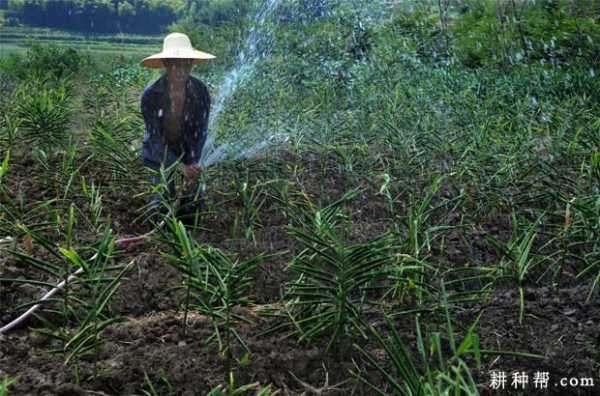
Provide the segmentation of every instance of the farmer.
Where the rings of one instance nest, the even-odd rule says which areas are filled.
[[[180,159],[183,166],[185,192],[177,215],[185,216],[193,213],[202,206],[197,190],[198,180],[201,171],[200,162],[203,147],[206,140],[210,106],[210,97],[207,87],[199,80],[190,75],[193,65],[209,59],[215,59],[214,55],[194,50],[187,35],[179,33],[171,33],[164,40],[163,51],[144,59],[142,65],[149,68],[164,68],[167,72],[146,87],[141,98],[141,108],[146,128],[143,143],[143,159],[145,166],[157,171],[161,166],[168,168]],[[175,193],[174,179],[169,177],[169,192],[172,197]],[[152,201],[153,209],[160,209],[160,196],[155,196]],[[154,185],[159,182],[159,177],[155,175],[151,180]]]

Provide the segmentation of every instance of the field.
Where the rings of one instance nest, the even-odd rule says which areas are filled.
[[[271,30],[273,49],[234,92],[212,130],[218,144],[254,145],[277,133],[287,138],[246,156],[232,154],[203,169],[200,186],[205,191],[206,207],[187,228],[173,215],[177,203],[165,198],[166,183],[153,187],[139,157],[144,129],[139,103],[142,89],[158,74],[139,67],[139,58],[160,50],[160,41],[153,37],[99,38],[93,41],[62,32],[34,30],[36,44],[50,38],[61,47],[36,46],[4,61],[0,70],[0,103],[0,327],[10,322],[71,274],[80,272],[25,323],[0,335],[0,395],[273,395],[496,395],[600,395],[600,84],[593,64],[553,66],[537,63],[472,68],[458,62],[425,62],[425,49],[402,41],[392,18],[384,24],[371,29],[370,46],[352,46],[361,40],[337,20]],[[225,70],[222,65],[196,67],[195,75],[207,83],[214,99],[219,96]],[[13,28],[2,35],[2,45],[21,47],[26,30]],[[162,193],[166,214],[158,216],[148,211],[148,199]],[[120,238],[153,233],[137,244],[122,244]],[[125,56],[111,55],[118,43]]]
[[[48,44],[70,47],[81,51],[85,51],[97,56],[106,55],[111,56],[124,55],[141,56],[148,53],[158,52],[162,44],[162,36],[148,36],[121,34],[109,35],[85,35],[81,33],[62,31],[47,28],[3,26],[0,36],[0,58],[4,57],[11,53],[17,52],[22,53],[30,47],[31,43]]]

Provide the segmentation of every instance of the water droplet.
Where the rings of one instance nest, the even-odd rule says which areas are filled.
[[[163,115],[163,109],[161,109],[163,108],[159,109],[158,113],[158,117],[162,117]]]
[[[233,68],[226,74],[217,89],[217,94],[212,104],[208,122],[206,140],[201,155],[203,165],[208,166],[226,158],[247,158],[257,154],[270,145],[286,142],[288,136],[277,133],[269,133],[265,130],[255,130],[247,131],[236,138],[237,143],[220,142],[216,145],[216,138],[217,126],[222,112],[228,105],[238,88],[246,83],[252,76],[259,62],[271,55],[271,43],[273,32],[268,28],[269,24],[264,22],[274,14],[281,2],[280,0],[265,0],[254,17],[255,22],[250,30],[245,42],[238,54]],[[194,120],[195,128],[200,128],[201,120]],[[206,130],[197,129],[195,136],[201,131],[206,134]]]

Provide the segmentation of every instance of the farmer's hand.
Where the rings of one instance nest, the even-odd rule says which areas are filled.
[[[185,180],[190,184],[192,184],[196,183],[200,175],[202,169],[200,165],[183,165],[183,171]]]

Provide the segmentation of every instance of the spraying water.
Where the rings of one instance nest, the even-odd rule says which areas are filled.
[[[227,73],[218,89],[217,95],[211,113],[209,123],[207,140],[203,149],[201,165],[206,167],[228,156],[233,155],[237,158],[247,157],[272,143],[287,138],[281,134],[268,134],[263,141],[253,146],[240,151],[241,144],[225,143],[215,148],[216,126],[223,110],[238,87],[242,85],[253,73],[259,60],[269,57],[270,47],[270,36],[265,28],[266,19],[273,14],[279,4],[280,0],[267,0],[259,9],[254,18],[255,22],[241,50],[238,55],[233,69]]]
[[[242,138],[232,142],[221,142],[217,146],[217,126],[222,114],[236,91],[240,87],[252,76],[259,62],[269,57],[273,48],[271,26],[267,23],[270,18],[285,0],[265,0],[258,10],[253,19],[254,23],[244,44],[237,57],[233,68],[226,74],[218,88],[216,97],[212,106],[208,129],[208,134],[201,158],[201,165],[206,167],[226,158],[235,159],[249,158],[269,146],[287,141],[290,137],[288,132],[274,132],[272,128],[264,127],[248,131],[243,131]],[[332,15],[339,5],[346,5],[358,12],[361,27],[365,24],[375,24],[385,13],[386,0],[329,0],[306,2],[299,0],[298,5],[301,14],[309,11],[309,19]],[[308,4],[312,4],[310,11],[305,8]],[[297,15],[289,15],[290,19]]]

